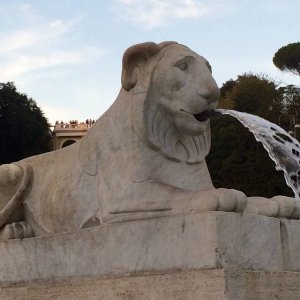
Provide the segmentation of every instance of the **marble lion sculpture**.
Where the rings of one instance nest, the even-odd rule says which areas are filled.
[[[248,198],[240,191],[229,189],[214,189],[205,160],[210,148],[210,112],[216,108],[219,97],[219,90],[211,74],[211,68],[207,60],[184,46],[173,42],[166,42],[158,44],[148,42],[130,47],[123,55],[122,87],[116,100],[112,105],[98,120],[82,140],[68,147],[52,152],[27,158],[18,162],[0,166],[0,239],[23,238],[57,233],[109,223],[163,216],[221,210],[240,212],[244,211],[272,216],[295,217],[299,216],[294,199],[280,196],[269,199],[256,197]]]

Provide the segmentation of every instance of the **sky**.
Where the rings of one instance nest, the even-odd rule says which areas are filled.
[[[279,70],[272,64],[272,59],[277,50],[283,46],[300,41],[300,0],[294,0],[129,0],[30,0],[26,1],[16,0],[0,0],[0,82],[13,81],[19,92],[26,94],[37,102],[50,122],[75,120],[98,119],[113,102],[116,98],[120,89],[121,65],[123,52],[131,45],[148,41],[158,42],[173,41],[183,44],[208,59],[213,69],[213,75],[220,87],[229,79],[236,79],[238,75],[249,72],[268,75],[278,83],[300,85],[299,77]]]

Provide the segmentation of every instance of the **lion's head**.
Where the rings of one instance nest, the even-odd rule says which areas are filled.
[[[135,107],[140,105],[140,111],[143,115],[143,133],[150,146],[159,151],[167,158],[178,161],[185,161],[192,164],[201,162],[209,152],[210,144],[210,131],[209,120],[211,110],[215,109],[219,98],[219,89],[211,74],[211,68],[207,60],[184,46],[173,42],[166,42],[161,44],[145,43],[133,46],[126,51],[123,58],[122,85],[124,89],[133,93],[135,99],[133,105]]]

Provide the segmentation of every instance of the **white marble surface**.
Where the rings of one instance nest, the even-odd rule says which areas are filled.
[[[256,215],[244,215],[236,213],[214,212],[207,212],[200,214],[191,214],[184,216],[163,217],[112,224],[49,236],[0,242],[0,282],[13,282],[43,279],[54,279],[85,276],[116,276],[151,271],[158,271],[206,269],[240,269],[274,271],[300,271],[299,239],[295,239],[295,231],[299,233],[299,224],[296,220],[289,223],[285,230],[281,232],[279,219]]]
[[[110,223],[156,216],[183,214],[214,210],[242,212],[246,205],[246,196],[241,192],[229,189],[215,189],[212,184],[205,160],[210,148],[210,130],[209,121],[210,111],[216,108],[219,96],[219,90],[211,73],[211,68],[206,59],[184,46],[173,42],[159,44],[145,43],[132,46],[124,53],[122,73],[122,87],[116,100],[112,105],[97,121],[82,140],[64,149],[28,158],[14,164],[0,166],[0,194],[0,226],[5,226],[0,233],[0,239],[47,235]],[[11,184],[9,178],[14,178]]]

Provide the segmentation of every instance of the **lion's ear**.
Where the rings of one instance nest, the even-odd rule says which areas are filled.
[[[126,50],[123,56],[122,67],[122,75],[121,80],[123,88],[128,91],[136,85],[137,81],[137,74],[136,69],[139,63],[146,60],[157,53],[161,50],[161,46],[155,43],[151,42],[144,43],[138,44],[131,47]]]
[[[123,55],[122,66],[122,75],[121,80],[123,88],[128,91],[133,88],[136,84],[138,79],[137,76],[137,70],[138,64],[144,61],[153,56],[157,53],[163,48],[171,44],[176,44],[176,42],[170,41],[166,41],[158,44],[151,42],[147,42],[139,44],[134,45],[127,49]]]

